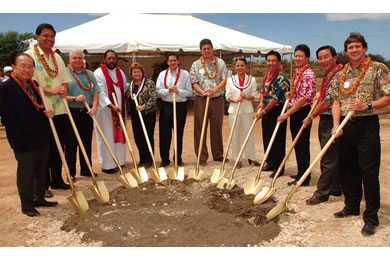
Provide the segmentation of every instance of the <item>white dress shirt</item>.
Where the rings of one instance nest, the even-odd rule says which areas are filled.
[[[179,68],[172,72],[169,68],[168,68],[160,73],[156,83],[156,88],[158,96],[162,98],[163,101],[168,102],[173,102],[173,93],[169,91],[169,87],[175,83],[176,79],[176,75]],[[179,92],[176,96],[176,102],[183,102],[187,101],[187,97],[192,95],[192,88],[189,73],[181,68],[179,78],[176,85],[179,91]],[[166,81],[166,85],[168,88],[165,88],[164,80],[167,70],[168,70]]]
[[[234,85],[232,78],[234,77],[234,81],[238,86],[239,84],[239,80],[238,75],[234,75],[230,77],[229,77],[227,81],[226,88],[226,94],[225,94],[227,101],[229,97],[233,97],[231,98],[236,99],[240,96],[241,91],[239,88]],[[257,86],[256,81],[254,77],[249,77],[249,76],[245,74],[245,78],[244,85],[245,86],[250,78],[251,78],[251,80],[248,87],[245,89],[243,91],[247,97],[250,96],[256,97]],[[246,100],[243,100],[241,105],[239,114],[247,113],[251,113],[254,111],[252,103],[252,101],[248,100],[244,99]],[[230,103],[228,111],[228,113],[235,113],[238,106],[238,103]]]

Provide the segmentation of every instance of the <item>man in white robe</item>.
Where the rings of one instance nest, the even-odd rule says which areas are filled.
[[[104,55],[104,64],[93,72],[95,76],[100,90],[99,97],[99,104],[96,116],[96,118],[117,160],[122,167],[125,165],[126,159],[126,144],[124,135],[119,124],[119,118],[113,119],[114,115],[118,116],[117,112],[121,112],[123,118],[126,125],[126,103],[124,94],[128,87],[127,81],[124,72],[117,67],[117,55],[115,51],[111,50],[107,50]],[[104,142],[99,133],[95,130],[98,149],[98,156],[100,164],[104,173],[112,174],[118,171],[117,165],[110,154]],[[112,96],[113,91],[115,92],[118,104],[118,106],[115,106]]]

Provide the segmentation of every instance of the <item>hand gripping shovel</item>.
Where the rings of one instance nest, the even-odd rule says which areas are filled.
[[[131,146],[129,137],[123,119],[122,115],[119,111],[118,114],[120,121],[121,126],[123,130],[130,153],[134,165],[134,169],[130,169],[130,173],[134,178],[138,184],[141,184],[145,182],[149,179],[148,175],[144,167],[137,167],[137,163],[134,154],[133,150]],[[115,106],[118,106],[118,103],[116,97],[114,93],[112,93],[113,99]]]
[[[93,182],[91,186],[89,187],[93,195],[98,202],[104,203],[109,201],[109,193],[103,181],[96,181],[96,178],[91,166],[91,164],[82,141],[80,137],[79,133],[75,124],[71,113],[69,109],[68,104],[65,98],[63,98],[62,101],[65,107],[74,132],[78,142],[84,158],[90,172],[91,176]]]
[[[174,144],[175,158],[174,167],[170,168],[168,168],[167,173],[169,178],[175,180],[183,181],[184,179],[184,167],[178,167],[178,160],[177,141],[177,124],[176,105],[176,92],[173,92],[173,113],[174,133]]]
[[[155,182],[160,183],[168,178],[164,168],[163,167],[157,168],[153,152],[148,135],[143,119],[141,112],[142,111],[138,111],[138,113],[143,130],[144,134],[148,147],[153,162],[154,170],[153,168],[150,172],[152,178]],[[133,98],[135,102],[136,106],[139,106],[137,98],[135,94],[133,94]]]
[[[215,169],[211,177],[211,183],[215,184],[220,182],[221,179],[225,176],[226,176],[226,172],[224,169],[225,162],[227,157],[230,146],[232,139],[233,134],[235,129],[236,124],[242,102],[239,102],[232,126],[228,140],[228,142],[226,150],[221,167],[220,169]],[[236,161],[236,162],[237,163],[239,160]]]
[[[190,171],[188,178],[193,178],[193,179],[201,181],[204,177],[204,173],[203,171],[199,169],[201,153],[203,146],[203,142],[204,136],[207,120],[208,109],[209,105],[210,98],[211,97],[207,96],[203,120],[201,132],[200,142],[199,146],[197,162],[196,169]]]
[[[295,138],[289,150],[285,156],[278,169],[271,183],[271,186],[264,186],[262,190],[258,193],[254,199],[254,204],[260,204],[264,202],[273,195],[276,191],[275,187],[275,183],[281,172],[284,166],[292,152],[300,137],[302,133],[305,128],[303,124],[302,126]],[[313,105],[307,117],[310,117],[311,115],[318,103],[318,98],[315,103]]]
[[[72,195],[67,198],[70,203],[74,209],[79,215],[83,215],[88,211],[89,207],[88,203],[83,194],[80,190],[76,192],[75,187],[71,178],[68,166],[65,158],[64,153],[59,140],[58,135],[53,122],[52,118],[48,118],[52,131],[58,150],[61,160],[64,166],[65,170],[71,189],[71,194]],[[38,87],[41,95],[42,102],[47,110],[47,105],[45,95],[42,87]]]
[[[287,207],[287,202],[291,199],[293,195],[298,189],[302,184],[310,173],[315,164],[319,161],[326,152],[330,146],[332,144],[338,133],[345,125],[353,115],[355,111],[350,111],[346,117],[344,119],[337,129],[334,135],[332,135],[326,144],[321,151],[316,157],[309,167],[302,176],[283,202],[278,203],[275,207],[270,210],[266,216],[267,220],[268,221],[274,218],[284,211]]]
[[[107,148],[110,154],[117,165],[117,166],[120,171],[120,175],[118,177],[117,175],[117,180],[124,186],[129,189],[134,188],[138,186],[137,181],[128,173],[124,174],[122,168],[116,158],[102,130],[95,117],[93,116],[92,118],[94,121],[96,128],[97,129]],[[84,103],[88,110],[89,111],[90,109],[89,105],[85,102]]]
[[[257,194],[261,189],[264,185],[264,180],[261,179],[260,176],[263,168],[272,146],[277,133],[281,122],[278,122],[274,130],[273,134],[269,143],[267,149],[260,167],[258,173],[255,177],[250,177],[244,185],[244,192],[246,195],[251,194]],[[288,98],[285,102],[285,103],[281,112],[282,115],[286,110],[289,100]]]
[[[225,178],[222,178],[219,182],[217,186],[217,188],[221,189],[225,189],[231,190],[237,182],[234,180],[233,179],[234,174],[239,161],[240,161],[241,157],[254,128],[254,127],[258,120],[257,118],[254,118],[253,122],[249,131],[239,152],[238,156],[231,173],[229,179]]]

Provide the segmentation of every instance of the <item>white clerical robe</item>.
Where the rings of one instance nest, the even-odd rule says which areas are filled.
[[[112,150],[120,165],[125,165],[126,159],[126,154],[127,144],[122,142],[118,143],[114,143],[113,129],[112,116],[111,110],[108,106],[111,102],[108,96],[108,92],[105,78],[101,68],[97,68],[94,72],[100,91],[99,96],[99,104],[98,109],[96,114],[96,118]],[[97,130],[95,125],[95,130],[97,142],[98,152],[98,156],[101,167],[106,170],[112,169],[118,167],[109,152],[103,140]],[[122,106],[122,102],[126,102],[125,97],[120,95],[120,88],[114,85],[115,92],[118,99],[118,105],[121,109]],[[109,74],[114,82],[118,81],[116,74],[116,69],[112,70],[108,69]],[[128,86],[125,74],[121,71],[123,79],[124,85],[124,93],[128,88]],[[126,125],[127,123],[126,116],[125,116],[124,121]],[[127,115],[126,110],[125,108],[125,115]],[[125,106],[126,109],[126,103]]]

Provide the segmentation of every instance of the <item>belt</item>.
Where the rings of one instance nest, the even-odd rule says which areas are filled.
[[[85,108],[70,108],[72,107],[69,108],[71,112],[73,112],[86,113],[88,110]]]
[[[372,115],[368,116],[361,116],[349,118],[351,119],[348,121],[355,122],[366,121],[376,119],[378,118],[378,115]],[[341,119],[344,119],[345,117],[346,116],[342,116]]]

